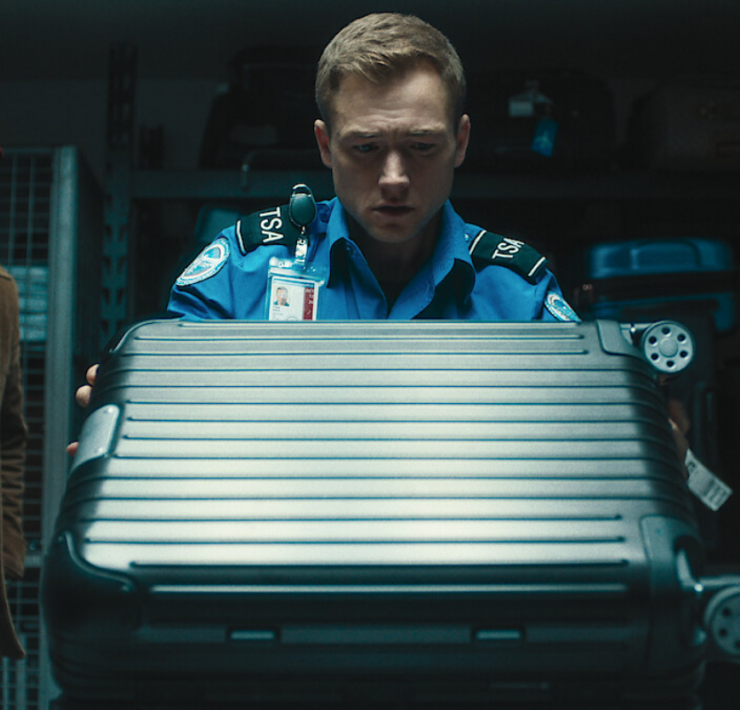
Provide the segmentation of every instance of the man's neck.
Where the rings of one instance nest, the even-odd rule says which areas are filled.
[[[426,261],[431,258],[436,245],[441,217],[441,212],[427,226],[424,230],[415,237],[405,242],[397,244],[378,241],[368,236],[351,217],[348,217],[350,235],[360,248],[370,268],[384,292],[389,308]]]

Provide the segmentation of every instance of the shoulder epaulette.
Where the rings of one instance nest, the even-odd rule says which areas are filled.
[[[300,229],[290,220],[288,212],[288,205],[282,205],[241,217],[236,224],[236,234],[238,245],[243,256],[261,245],[278,244],[293,247],[301,235]]]
[[[547,267],[547,259],[533,248],[521,241],[483,230],[471,242],[469,249],[472,258],[474,262],[504,266],[514,271],[530,283],[535,285]]]
[[[309,186],[301,183],[292,187],[289,204],[258,212],[238,220],[236,226],[236,234],[240,252],[244,255],[261,245],[276,244],[295,246],[301,238],[307,246],[308,234],[307,229],[315,219],[317,212],[315,199]]]

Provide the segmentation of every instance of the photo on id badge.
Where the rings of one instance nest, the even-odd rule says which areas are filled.
[[[317,285],[310,281],[302,281],[278,278],[274,277],[271,281],[269,300],[270,305],[269,312],[269,320],[276,321],[303,321],[316,319],[317,299]]]

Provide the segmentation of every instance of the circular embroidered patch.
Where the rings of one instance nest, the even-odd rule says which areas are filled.
[[[580,319],[571,306],[566,302],[562,296],[554,291],[549,291],[545,300],[545,306],[550,313],[558,320],[566,322],[580,322]]]
[[[186,286],[201,282],[217,274],[228,260],[230,253],[230,248],[228,240],[223,236],[204,249],[201,253],[180,276],[176,282],[176,286]]]

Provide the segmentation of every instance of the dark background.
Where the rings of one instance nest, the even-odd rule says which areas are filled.
[[[114,42],[131,43],[137,52],[134,126],[138,140],[132,152],[132,169],[149,169],[149,194],[132,201],[127,320],[132,321],[163,310],[168,286],[195,247],[193,234],[201,206],[219,201],[247,209],[284,200],[279,194],[240,199],[231,191],[220,200],[197,173],[199,153],[212,101],[228,79],[228,61],[243,48],[309,48],[317,54],[334,33],[349,21],[373,10],[413,11],[441,29],[453,41],[471,75],[486,71],[532,73],[556,69],[583,70],[601,79],[613,95],[617,151],[600,170],[582,174],[514,174],[500,169],[469,171],[457,186],[455,204],[465,217],[495,231],[526,239],[549,256],[568,296],[581,282],[576,262],[581,249],[604,239],[699,237],[721,238],[736,249],[740,234],[740,173],[707,171],[657,172],[630,161],[630,128],[637,101],[676,76],[740,77],[740,3],[728,0],[412,0],[394,2],[259,0],[3,0],[0,10],[0,144],[6,148],[64,145],[78,145],[101,185],[109,184],[107,126],[110,48]],[[718,395],[718,420],[712,427],[719,444],[717,471],[740,492],[738,421],[740,347],[735,329],[711,344],[720,354],[710,365]],[[716,520],[713,564],[735,570],[739,559],[737,493]],[[736,707],[738,669],[724,667],[711,672],[704,699],[706,709]],[[472,114],[474,136],[486,132],[485,118]],[[179,189],[166,190],[175,172],[184,176]],[[310,142],[311,124],[304,127]],[[163,171],[160,179],[150,168]]]

